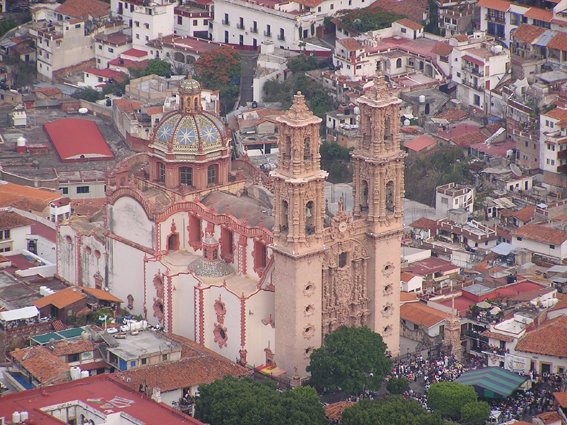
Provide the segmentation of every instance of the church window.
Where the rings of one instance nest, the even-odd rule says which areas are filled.
[[[179,181],[181,185],[192,186],[192,168],[188,167],[181,167],[179,170]]]
[[[280,232],[285,233],[287,233],[288,229],[288,203],[286,200],[282,200],[281,222],[280,228]]]
[[[290,136],[286,136],[285,139],[284,150],[283,148],[284,156],[284,160],[289,160],[291,157],[291,138]]]
[[[304,293],[307,295],[309,295],[313,293],[315,289],[314,284],[311,282],[307,282],[307,283],[304,288]]]
[[[392,332],[392,326],[390,325],[388,325],[384,327],[383,331],[383,335],[386,336],[390,335]]]
[[[207,182],[209,186],[214,185],[217,183],[217,165],[210,165],[207,170]]]
[[[392,139],[391,119],[389,118],[391,117],[387,116],[384,119],[384,139],[386,142],[390,142]]]
[[[368,182],[364,180],[362,180],[361,185],[361,194],[360,207],[362,211],[364,211],[368,210],[368,197],[369,193]]]
[[[312,160],[312,155],[310,138],[308,137],[307,136],[304,140],[304,160],[308,161]]]
[[[386,185],[386,209],[388,213],[393,213],[395,208],[395,202],[394,200],[395,196],[394,191],[394,183],[393,181],[389,181]]]
[[[365,124],[363,130],[363,144],[368,145],[370,142],[371,138],[371,134],[372,122],[371,117],[369,113],[368,113],[364,116],[365,122]]]
[[[265,244],[261,241],[254,241],[254,269],[257,270],[265,268],[267,263],[267,249]]]
[[[72,242],[72,238],[71,237],[67,235],[66,237],[65,235],[65,241],[69,244],[73,243]],[[3,230],[2,235],[5,235],[4,231]],[[8,237],[9,239],[9,234],[8,232]],[[3,238],[3,239],[7,239],[7,238]]]
[[[201,237],[201,220],[195,216],[191,215],[189,221],[189,242],[191,246],[195,249],[200,247]]]
[[[400,58],[399,57],[396,61],[396,68],[401,68],[402,66],[402,59]]]
[[[393,306],[389,303],[385,305],[382,310],[382,315],[386,317],[389,316],[393,313]]]
[[[309,201],[306,205],[305,210],[305,231],[307,235],[311,235],[315,233],[314,216],[314,205],[313,201]]]
[[[194,111],[197,111],[198,109],[198,99],[196,96],[194,99]]]
[[[163,163],[158,163],[157,166],[157,178],[158,182],[163,183],[165,182],[165,177],[166,173],[165,166]]]
[[[229,229],[225,228],[221,228],[221,236],[220,240],[221,244],[221,256],[224,258],[232,258],[233,252],[233,232]]]
[[[313,305],[310,305],[306,306],[305,310],[305,314],[310,315],[311,313],[312,315],[314,311],[314,307]]]
[[[338,261],[339,268],[343,268],[346,267],[347,263],[348,256],[347,252],[343,252],[339,254]]]
[[[178,233],[174,233],[170,235],[169,236],[167,242],[167,247],[168,251],[174,251],[179,250],[180,243],[179,239],[179,235]]]

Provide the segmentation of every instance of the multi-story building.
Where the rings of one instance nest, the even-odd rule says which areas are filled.
[[[245,0],[220,0],[215,2],[214,20],[211,32],[214,41],[245,46],[257,47],[266,41],[272,41],[275,45],[285,48],[299,50],[307,38],[316,36],[323,25],[324,18],[332,15],[341,10],[362,8],[371,2],[365,4],[365,0],[318,0],[314,2],[274,0],[249,1]],[[311,48],[316,46],[308,46],[307,51]]]
[[[152,2],[143,2],[136,0],[112,0],[110,6],[112,15],[120,17],[127,26],[131,27],[132,35],[132,44],[134,48],[146,51],[148,51],[146,44],[151,40],[172,34],[174,33],[174,11],[177,3],[166,0],[159,0]]]
[[[564,32],[567,24],[567,4],[563,2],[556,3],[552,8],[544,9],[515,3],[504,0],[479,0],[480,12],[480,29],[493,36],[507,46],[511,44],[513,31],[523,24],[530,24],[535,26]]]
[[[109,67],[109,62],[119,57],[121,53],[131,48],[131,37],[124,33],[120,32],[109,34],[99,34],[95,36],[95,43],[94,50],[97,68],[102,69]]]
[[[477,0],[467,0],[463,1],[451,0],[437,0],[435,1],[438,11],[438,26],[441,33],[446,36],[452,36],[458,34],[466,34],[472,31],[474,17],[476,8]]]
[[[559,108],[555,108],[540,115],[540,137],[539,141],[540,155],[540,168],[544,173],[544,182],[554,186],[567,187],[567,109]]]
[[[201,7],[197,7],[194,5],[189,4],[176,7],[174,13],[175,16],[174,29],[175,34],[181,36],[188,36],[209,39],[209,23],[212,22],[213,16],[212,11]]]
[[[474,187],[466,185],[461,185],[454,183],[450,183],[436,187],[436,199],[435,206],[437,215],[440,217],[446,216],[449,210],[462,208],[472,214],[474,207],[475,191]]]
[[[475,107],[482,110],[486,110],[487,106],[487,93],[494,89],[498,84],[506,78],[509,72],[510,59],[509,51],[501,46],[488,42],[475,45],[467,44],[463,46],[455,46],[452,53],[452,79],[457,85],[457,98],[466,105]]]

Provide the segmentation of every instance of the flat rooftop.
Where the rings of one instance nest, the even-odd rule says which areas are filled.
[[[54,278],[48,279],[38,278],[18,279],[6,271],[0,271],[0,306],[8,310],[16,309],[30,306],[35,301],[41,298],[40,291],[40,286],[45,286],[55,291],[63,290],[67,287],[64,283]]]
[[[181,346],[169,340],[157,333],[149,330],[139,332],[137,335],[126,334],[124,339],[115,339],[118,345],[115,347],[109,347],[108,351],[127,361],[138,359],[146,354],[148,355],[161,352],[166,353],[178,351],[181,351]]]
[[[9,173],[21,176],[32,180],[36,177],[40,179],[55,179],[68,180],[75,177],[87,179],[100,178],[107,168],[112,169],[117,162],[133,153],[125,143],[119,133],[115,130],[111,120],[100,116],[66,114],[60,110],[52,109],[35,109],[27,111],[28,116],[28,128],[16,128],[10,127],[2,128],[1,133],[5,143],[0,145],[0,155],[3,170]],[[63,162],[60,158],[54,145],[43,128],[44,124],[68,117],[80,118],[94,122],[115,158],[99,161],[86,161],[78,163],[68,162]],[[22,136],[26,138],[29,146],[39,144],[48,146],[48,153],[39,155],[19,154],[15,151],[17,139]],[[57,184],[55,182],[52,186],[56,188]]]

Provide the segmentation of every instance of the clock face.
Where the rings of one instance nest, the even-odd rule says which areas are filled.
[[[344,232],[346,231],[348,226],[346,222],[344,221],[343,221],[339,223],[338,228],[340,232]]]

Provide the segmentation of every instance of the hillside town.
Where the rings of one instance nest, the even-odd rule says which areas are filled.
[[[567,0],[109,0],[0,0],[0,424],[131,425],[135,424],[442,425],[567,425],[567,152],[567,78]]]

